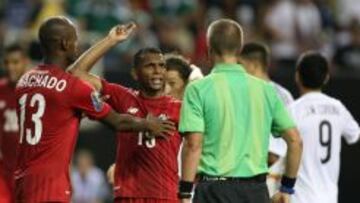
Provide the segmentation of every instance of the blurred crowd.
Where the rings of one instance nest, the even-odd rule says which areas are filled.
[[[31,58],[35,61],[41,60],[41,54],[36,35],[39,24],[47,17],[55,15],[64,15],[72,18],[78,27],[82,47],[86,48],[106,33],[114,24],[135,21],[139,27],[137,34],[130,40],[120,45],[109,53],[99,65],[100,68],[105,67],[105,76],[112,81],[120,81],[125,84],[129,83],[129,74],[132,56],[140,47],[153,46],[159,47],[166,52],[177,52],[182,54],[198,65],[207,73],[209,65],[206,56],[205,36],[206,32],[205,28],[212,20],[227,16],[241,23],[244,28],[246,41],[257,40],[265,42],[271,46],[273,61],[271,69],[274,72],[286,72],[294,66],[295,59],[303,50],[314,49],[321,50],[333,63],[333,70],[336,74],[354,76],[354,72],[360,72],[360,0],[354,0],[1,0],[0,5],[0,47],[13,42],[20,42],[28,47]]]

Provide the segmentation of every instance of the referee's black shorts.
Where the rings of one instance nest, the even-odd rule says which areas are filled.
[[[264,174],[263,174],[249,178],[228,178],[214,177],[203,175],[199,175],[199,181],[197,185],[195,190],[194,203],[269,203],[270,201],[269,195],[266,183],[266,175]]]

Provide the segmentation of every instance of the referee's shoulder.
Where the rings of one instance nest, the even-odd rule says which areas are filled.
[[[188,84],[188,87],[199,87],[203,86],[212,82],[212,75],[210,75],[212,74],[208,75],[200,79],[192,81]]]

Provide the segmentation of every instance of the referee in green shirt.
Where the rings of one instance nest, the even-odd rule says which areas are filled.
[[[190,202],[194,180],[198,180],[195,191],[194,203],[266,203],[270,201],[265,180],[268,169],[267,164],[269,134],[282,135],[288,146],[286,172],[282,179],[282,184],[279,192],[273,197],[273,202],[284,203],[289,202],[289,194],[294,193],[294,186],[302,152],[301,140],[297,130],[284,105],[274,88],[269,82],[253,77],[246,73],[243,67],[237,63],[237,57],[241,50],[243,42],[243,33],[239,24],[231,20],[224,19],[213,22],[209,27],[207,33],[207,40],[209,55],[214,65],[210,75],[192,83],[186,88],[182,105],[179,130],[185,138],[182,154],[182,169],[181,180],[179,184],[179,197],[183,203]]]

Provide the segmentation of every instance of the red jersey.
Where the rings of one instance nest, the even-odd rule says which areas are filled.
[[[2,159],[4,176],[7,180],[8,185],[10,186],[12,191],[13,185],[13,174],[16,164],[16,159],[18,140],[19,129],[18,120],[16,112],[16,108],[15,87],[8,79],[2,79],[0,82],[0,159]]]
[[[5,176],[3,168],[2,169],[3,165],[2,160],[0,160],[0,202],[3,203],[9,203],[13,202],[12,199],[12,195],[9,187],[7,182],[5,180]]]
[[[137,133],[127,132],[119,132],[117,138],[117,152],[115,174],[114,192],[116,197],[154,198],[159,199],[177,199],[178,169],[177,157],[182,139],[178,132],[169,139],[155,138],[147,139],[144,132]],[[144,118],[150,113],[162,119],[168,119],[178,124],[181,102],[169,96],[164,96],[159,98],[153,99],[144,98],[136,91],[131,90],[116,84],[110,84],[103,80],[103,95],[110,95],[109,103],[117,112],[129,114]]]
[[[16,96],[18,103],[17,111],[19,119],[20,127],[19,151],[17,163],[17,168],[15,172],[16,184],[16,191],[17,199],[25,202],[40,201],[69,201],[71,192],[70,191],[69,166],[72,156],[78,132],[79,124],[81,118],[82,112],[93,118],[97,119],[105,117],[110,112],[110,107],[99,100],[96,93],[91,86],[61,69],[61,68],[51,65],[40,65],[40,66],[24,74],[18,83],[16,89]]]

